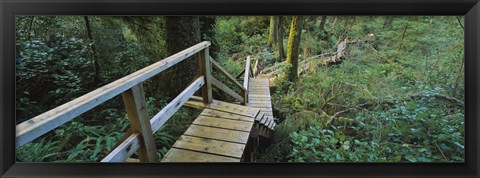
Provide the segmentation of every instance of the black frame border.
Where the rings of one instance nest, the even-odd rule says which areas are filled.
[[[480,4],[478,0],[335,0],[231,0],[227,2],[223,0],[206,0],[202,1],[190,0],[105,0],[101,1],[89,0],[0,0],[1,21],[0,26],[0,90],[0,177],[103,177],[107,176],[130,177],[333,177],[350,177],[354,176],[365,177],[379,176],[384,177],[479,177],[480,161],[479,131],[480,125],[478,121],[480,114],[479,80],[480,38]],[[220,163],[183,163],[153,164],[143,163],[131,164],[113,163],[109,164],[93,163],[15,163],[15,78],[15,29],[14,16],[19,15],[276,15],[286,15],[465,15],[465,92],[466,160],[464,164],[425,163],[421,164],[409,163],[324,163],[320,164],[306,163],[238,163],[234,164]]]

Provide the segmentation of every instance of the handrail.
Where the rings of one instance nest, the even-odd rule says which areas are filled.
[[[250,56],[247,56],[247,58],[245,70],[244,81],[243,86],[246,90],[245,94],[244,95],[244,103],[246,104],[248,101],[248,88],[250,72]]]
[[[193,55],[203,50],[208,49],[211,43],[207,41],[204,41],[153,64],[124,77],[108,84],[84,95],[71,101],[21,123],[16,126],[16,148],[17,148],[54,129],[80,115],[89,110],[122,93],[163,71]],[[163,120],[159,123],[163,124],[165,120]]]

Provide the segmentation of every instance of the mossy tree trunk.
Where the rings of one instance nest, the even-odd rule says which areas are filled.
[[[278,51],[278,55],[277,62],[282,62],[284,57],[284,53],[283,38],[283,22],[284,20],[282,16],[279,16],[278,19],[278,31],[277,35]]]
[[[277,16],[271,16],[270,19],[269,36],[268,40],[268,44],[271,48],[275,44],[277,40],[278,26],[279,17]]]
[[[187,16],[168,16],[165,21],[166,35],[166,43],[168,56],[172,55],[201,42],[200,33],[199,17]],[[199,71],[197,54],[191,57],[173,66],[173,67],[162,73],[159,85],[160,86],[157,90],[161,95],[171,97],[171,98],[176,97],[179,93],[185,89]]]
[[[286,62],[289,67],[290,67],[287,71],[288,80],[292,82],[296,80],[297,79],[298,71],[298,59],[299,47],[301,36],[301,32],[303,24],[303,17],[301,16],[294,16],[292,19],[289,36],[287,50]]]

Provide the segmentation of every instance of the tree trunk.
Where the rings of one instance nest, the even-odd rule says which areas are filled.
[[[287,72],[288,78],[288,80],[292,82],[296,80],[297,79],[298,69],[298,59],[299,47],[301,36],[301,32],[303,24],[303,17],[301,16],[293,16],[289,35],[288,44],[287,50],[286,63],[291,65]]]
[[[166,40],[167,52],[169,56],[201,42],[200,31],[199,17],[189,16],[166,16]],[[167,96],[172,98],[176,96],[187,87],[189,83],[193,80],[195,75],[199,72],[198,57],[195,55],[191,57],[173,66],[173,67],[162,73],[161,78],[161,83],[157,83],[160,85],[157,90],[159,95]]]
[[[388,27],[390,30],[392,26],[392,22],[393,18],[392,16],[386,16],[382,29],[384,29]]]
[[[201,40],[204,41],[210,41],[211,43],[211,45],[209,49],[210,55],[211,56],[214,58],[216,57],[217,45],[216,41],[214,41],[214,37],[215,33],[214,29],[215,23],[215,16],[201,16],[200,18],[199,16],[200,24]]]
[[[29,27],[27,33],[26,37],[27,35],[27,40],[30,40],[33,35],[32,33],[32,29],[33,23],[35,19],[35,16],[32,16],[30,20]]]
[[[282,16],[279,16],[278,27],[277,39],[278,45],[278,55],[277,62],[282,62],[284,57],[284,53],[283,38],[283,22],[284,20]]]
[[[323,32],[324,31],[327,18],[327,16],[322,16],[322,19],[320,25],[320,31]]]
[[[100,80],[100,66],[96,56],[96,50],[94,44],[91,45],[91,46],[93,62],[94,66],[94,73],[95,71],[94,81],[97,82]],[[93,39],[92,31],[89,18],[87,17],[89,16],[84,16],[84,19],[87,32],[87,36],[93,43],[94,41],[94,37]]]
[[[277,37],[278,27],[278,21],[279,17],[277,16],[271,16],[270,19],[270,25],[269,34],[268,45],[271,47],[273,47],[273,44],[275,44],[277,40],[276,37]]]

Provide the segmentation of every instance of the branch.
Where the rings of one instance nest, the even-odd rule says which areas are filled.
[[[455,103],[457,105],[461,107],[464,107],[464,101],[460,100],[456,98],[444,95],[433,93],[434,94],[418,93],[416,94],[414,94],[410,96],[411,98],[416,97],[426,97],[431,96],[442,99],[447,100],[448,100]]]
[[[459,16],[456,16],[458,22],[463,29],[464,29],[464,28],[463,24],[462,24]]]

